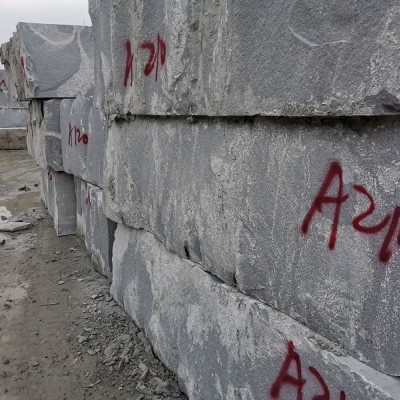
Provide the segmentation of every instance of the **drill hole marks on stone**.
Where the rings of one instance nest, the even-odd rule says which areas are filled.
[[[343,181],[343,171],[342,167],[338,161],[333,161],[329,166],[327,172],[318,192],[312,202],[309,210],[303,220],[300,229],[303,236],[307,235],[312,221],[317,213],[323,214],[326,205],[334,205],[334,212],[330,235],[328,243],[328,249],[333,251],[337,241],[342,207],[349,197],[349,194],[344,194]],[[353,190],[367,198],[369,205],[367,209],[352,220],[352,226],[355,231],[368,235],[374,235],[379,233],[389,226],[378,254],[379,261],[386,264],[390,259],[392,255],[391,246],[397,231],[397,242],[400,246],[400,232],[398,232],[400,219],[400,207],[396,206],[392,214],[388,213],[381,222],[375,225],[367,226],[362,222],[374,213],[375,209],[375,200],[363,185],[357,184],[353,184]],[[336,196],[327,195],[333,185],[337,184],[337,191]]]
[[[165,64],[166,60],[166,54],[167,48],[166,43],[158,33],[157,35],[157,39],[155,43],[151,41],[144,41],[139,44],[140,49],[148,51],[149,53],[148,59],[144,69],[144,75],[149,76],[155,69],[155,81],[158,81],[158,77],[159,69]],[[126,60],[125,62],[124,81],[124,86],[133,85],[133,71],[134,53],[132,50],[132,45],[129,39],[124,44]]]
[[[69,135],[68,142],[69,146],[76,146],[81,143],[84,145],[88,144],[89,139],[87,134],[81,134],[81,129],[74,125],[73,127],[70,122],[69,125]]]
[[[301,359],[300,355],[297,353],[293,342],[289,340],[287,353],[277,376],[270,389],[270,398],[273,400],[279,400],[282,394],[288,391],[295,392],[297,396],[292,399],[301,400],[305,400],[303,393],[304,386],[307,384],[307,379],[304,378]],[[320,386],[320,393],[316,393],[310,398],[313,400],[331,400],[331,395],[330,390],[322,374],[313,366],[309,366],[308,369],[310,375],[317,381]],[[346,400],[346,396],[344,391],[340,391],[339,396],[339,400]]]

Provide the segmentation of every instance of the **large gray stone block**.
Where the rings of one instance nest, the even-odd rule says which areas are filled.
[[[61,98],[76,97],[81,92],[88,95],[92,94],[94,82],[93,61],[93,41],[92,32],[90,27],[62,25],[19,23],[16,32],[7,44],[2,45],[2,59],[9,77],[12,81],[10,92],[20,100],[36,98]]]
[[[48,167],[47,174],[47,207],[50,215],[52,216],[57,236],[71,235],[76,233],[76,199],[74,177],[63,172],[57,172]]]
[[[86,206],[86,219],[85,244],[87,249],[92,256],[92,260],[97,269],[111,281],[112,279],[112,251],[114,240],[114,236],[117,225],[116,223],[105,216],[103,208],[103,190],[91,184],[86,184],[85,191],[85,196],[83,208]]]
[[[95,38],[97,54],[95,66],[104,106],[108,113],[203,115],[285,115],[289,116],[394,114],[400,110],[400,79],[396,67],[400,61],[400,6],[397,0],[374,0],[365,5],[347,1],[284,0],[280,1],[188,0],[177,2],[164,1],[122,0],[116,3],[105,0],[90,0],[90,12],[96,32]]]
[[[103,166],[107,128],[107,120],[97,108],[93,107],[93,98],[87,98],[80,95],[72,102],[69,100],[63,100],[61,116],[61,122],[63,158],[63,162],[65,170],[70,173],[81,178],[85,181],[94,184],[99,187],[103,187]]]
[[[400,384],[399,379],[382,374],[346,355],[333,343],[316,334],[291,318],[247,296],[200,269],[194,263],[181,259],[166,250],[164,246],[151,235],[143,231],[136,231],[121,224],[117,227],[113,257],[113,281],[110,292],[146,334],[156,353],[167,366],[178,375],[181,386],[191,399],[205,400],[214,399],[236,400],[243,399],[251,400],[272,399],[289,400],[296,399],[400,399]]]
[[[26,128],[0,128],[0,150],[20,150],[27,149],[26,134]]]
[[[400,250],[395,238],[397,234],[396,221],[400,175],[399,159],[400,145],[400,122],[395,118],[348,120],[267,119],[261,118],[253,120],[200,119],[193,123],[184,119],[149,118],[137,118],[129,122],[114,121],[108,136],[105,175],[106,214],[110,219],[153,233],[169,249],[183,258],[189,258],[227,283],[300,321],[323,335],[339,342],[355,357],[384,372],[395,375],[400,374],[400,308]],[[340,202],[335,247],[330,251],[332,233],[335,222],[335,208],[327,199],[319,214],[315,199],[335,159],[341,166],[341,172],[335,170],[327,193],[337,197],[340,172],[343,176],[343,193],[350,197]],[[363,227],[375,226],[383,221],[374,234],[368,234]],[[372,196],[371,203],[367,195],[352,185],[361,185]],[[308,228],[306,219],[313,208],[313,213]],[[376,210],[369,216],[372,203],[376,204]]]

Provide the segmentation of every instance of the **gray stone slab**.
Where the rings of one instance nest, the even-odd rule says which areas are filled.
[[[254,120],[200,119],[194,122],[183,119],[138,118],[130,122],[114,121],[108,136],[105,175],[105,197],[106,213],[109,218],[152,233],[169,249],[183,258],[189,258],[227,283],[289,315],[325,336],[340,343],[355,357],[384,372],[395,375],[400,374],[400,309],[396,306],[400,301],[400,248],[390,235],[387,214],[391,216],[395,236],[399,229],[393,220],[398,199],[400,177],[399,156],[400,149],[399,120],[393,117],[355,120],[324,120],[259,118]],[[343,176],[343,192],[350,197],[341,203],[336,242],[333,250],[329,249],[335,210],[332,204],[322,204],[322,215],[314,210],[306,235],[301,231],[330,168],[335,159],[340,165]],[[364,214],[370,207],[369,197],[352,186],[361,184],[373,198],[376,209],[368,219]],[[338,194],[339,171],[334,172],[328,193],[333,196]],[[382,222],[376,234],[362,233],[367,228]],[[385,251],[385,237],[389,245]]]
[[[103,208],[103,190],[91,184],[85,184],[85,198],[81,198],[82,203],[82,209],[86,209],[86,219],[85,244],[87,249],[92,256],[92,260],[98,271],[107,277],[111,282],[112,278],[112,249],[114,241],[114,236],[117,225],[116,222],[110,220],[105,216]]]
[[[36,98],[61,98],[76,97],[79,92],[89,95],[93,93],[94,78],[93,71],[93,42],[92,31],[90,27],[79,26],[23,23],[18,23],[16,32],[11,39],[9,43],[2,46],[2,61],[5,65],[8,76],[13,80],[13,93],[20,100]]]
[[[100,187],[103,187],[103,167],[107,129],[107,120],[98,109],[92,106],[93,98],[86,98],[80,95],[72,102],[63,100],[61,116],[61,121],[63,157],[63,162],[65,170],[70,173],[81,178],[85,181]]]
[[[86,181],[86,160],[88,143],[90,139],[89,134],[89,115],[92,104],[92,98],[86,98],[80,95],[71,103],[63,102],[63,110],[61,116],[61,132],[63,155],[63,162],[65,171],[81,178]]]
[[[122,0],[115,4],[107,0],[90,0],[90,10],[95,30],[96,49],[102,51],[96,58],[96,75],[101,74],[99,87],[103,92],[103,104],[108,113],[203,115],[275,115],[298,116],[323,115],[369,115],[398,113],[400,109],[399,77],[396,66],[400,61],[400,7],[397,0],[374,0],[366,5],[342,0],[334,2],[310,0],[257,1],[239,1],[187,0],[179,2],[139,1]]]
[[[26,134],[27,131],[26,128],[0,128],[0,150],[20,150],[27,149]]]
[[[26,222],[8,222],[4,223],[0,223],[0,232],[15,232],[29,229],[31,226],[31,224]]]
[[[316,398],[325,394],[324,398],[339,399],[400,399],[400,380],[376,371],[343,353],[334,343],[328,341],[289,317],[239,292],[213,276],[204,272],[193,263],[179,258],[166,250],[164,246],[150,234],[125,227],[121,224],[117,227],[113,258],[113,281],[110,292],[146,334],[153,346],[156,354],[178,377],[181,386],[191,399],[222,399],[233,400],[278,399],[283,400]],[[284,380],[290,375],[297,385]]]
[[[58,172],[53,170],[49,167],[47,172],[48,202],[48,210],[53,219],[57,236],[71,235],[76,233],[76,199],[74,177],[63,172]]]

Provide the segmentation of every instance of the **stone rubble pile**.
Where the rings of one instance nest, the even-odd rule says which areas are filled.
[[[29,102],[28,149],[42,169],[42,198],[53,218],[57,235],[77,234],[83,239],[97,269],[111,281],[111,294],[146,335],[159,359],[178,376],[181,388],[191,399],[367,399],[400,399],[400,234],[400,207],[398,201],[400,174],[400,74],[400,5],[393,0],[382,3],[374,0],[365,9],[347,2],[324,5],[295,1],[270,3],[181,1],[177,2],[89,0],[92,28],[19,23],[11,41],[2,46],[2,56],[15,98]]]

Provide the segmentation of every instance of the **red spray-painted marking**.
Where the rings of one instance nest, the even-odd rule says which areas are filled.
[[[130,75],[130,86],[132,86],[133,80],[133,62],[134,56],[132,52],[132,49],[130,40],[127,40],[125,44],[126,60],[125,71],[124,82],[124,86],[126,87],[128,83],[129,77]]]
[[[334,161],[330,165],[321,187],[314,200],[301,225],[301,231],[303,235],[307,234],[312,220],[317,211],[321,213],[323,204],[335,204],[335,210],[328,247],[331,251],[335,248],[338,232],[338,227],[340,219],[340,214],[343,203],[347,200],[349,195],[343,193],[343,173],[342,168],[338,162]],[[390,259],[392,255],[391,245],[397,231],[397,242],[400,246],[400,232],[399,228],[400,220],[400,206],[395,207],[393,214],[387,214],[380,223],[370,226],[366,226],[362,224],[365,219],[373,214],[375,210],[375,202],[373,198],[366,188],[358,184],[354,184],[353,189],[367,198],[369,202],[369,206],[366,211],[355,217],[352,222],[354,230],[361,233],[370,235],[377,234],[385,229],[389,225],[388,229],[378,255],[379,260],[383,263],[387,263]],[[327,194],[335,178],[338,180],[338,192],[336,197],[328,196]]]
[[[289,340],[288,345],[288,350],[287,354],[276,379],[272,385],[270,391],[270,396],[272,400],[279,400],[282,389],[287,386],[291,386],[296,388],[297,395],[296,396],[296,400],[303,400],[303,389],[307,382],[302,375],[302,368],[300,355],[296,351],[293,342]],[[312,400],[330,400],[330,391],[323,377],[317,369],[310,365],[309,369],[310,373],[316,378],[322,389],[323,394],[315,394],[312,398]],[[290,375],[289,371],[293,362],[297,376]],[[339,400],[346,400],[346,396],[344,391],[341,390]]]
[[[323,390],[323,394],[313,396],[312,400],[330,400],[330,392],[328,387],[325,381],[321,375],[317,370],[317,369],[312,366],[309,366],[309,370],[311,374],[315,376],[316,380],[318,381],[321,386]]]
[[[48,169],[48,177],[49,181],[52,181],[53,177],[53,176],[50,169]]]
[[[391,221],[390,225],[379,253],[379,258],[381,262],[385,263],[390,260],[392,254],[392,250],[390,249],[390,245],[394,236],[399,225],[400,215],[400,207],[396,205]],[[400,231],[397,237],[397,242],[400,246]]]
[[[283,387],[287,385],[293,386],[297,387],[297,395],[296,400],[303,400],[303,387],[306,381],[302,376],[301,363],[300,357],[295,350],[293,342],[289,340],[288,345],[288,352],[280,371],[275,381],[271,387],[270,393],[273,400],[277,400]],[[289,374],[289,370],[292,363],[294,361],[296,369],[297,377],[295,377]]]
[[[3,78],[3,80],[0,80],[0,90],[3,90],[7,88],[6,82]]]
[[[155,68],[155,80],[158,81],[158,73],[160,68],[165,64],[166,60],[166,42],[161,38],[160,34],[157,34],[157,40],[156,44],[150,41],[145,41],[140,44],[138,48],[149,51],[149,57],[145,66],[144,71],[144,76],[149,76]],[[126,40],[125,45],[125,51],[126,59],[125,63],[124,80],[124,86],[127,88],[128,84],[133,85],[133,68],[134,54],[132,50],[131,40]]]
[[[304,235],[308,233],[309,226],[314,215],[317,211],[322,213],[322,206],[325,204],[335,204],[335,210],[328,247],[332,251],[335,246],[340,216],[341,205],[346,201],[349,196],[343,193],[343,173],[340,165],[336,160],[330,164],[327,174],[321,187],[302,223],[301,230]],[[338,192],[336,197],[328,196],[327,193],[335,177],[337,177],[339,183],[338,188]]]
[[[363,186],[359,185],[353,185],[353,188],[358,192],[364,195],[369,199],[370,205],[368,209],[363,213],[353,219],[352,226],[353,224],[354,229],[360,232],[368,234],[374,234],[378,233],[386,227],[390,220],[390,214],[386,215],[382,222],[374,226],[367,227],[360,225],[362,221],[374,212],[375,208],[375,203],[373,198]]]
[[[87,145],[89,140],[87,134],[81,134],[81,130],[77,127],[75,126],[71,126],[71,123],[69,123],[69,133],[68,144],[72,147],[73,145],[77,146],[80,143],[84,143],[82,144]]]
[[[165,41],[161,37],[159,33],[157,36],[157,43],[155,46],[151,41],[146,41],[140,44],[140,48],[147,50],[150,52],[148,60],[144,70],[145,77],[146,76],[150,75],[154,69],[156,69],[155,78],[156,82],[158,79],[158,72],[160,65],[158,64],[164,65],[166,60],[166,45]]]

